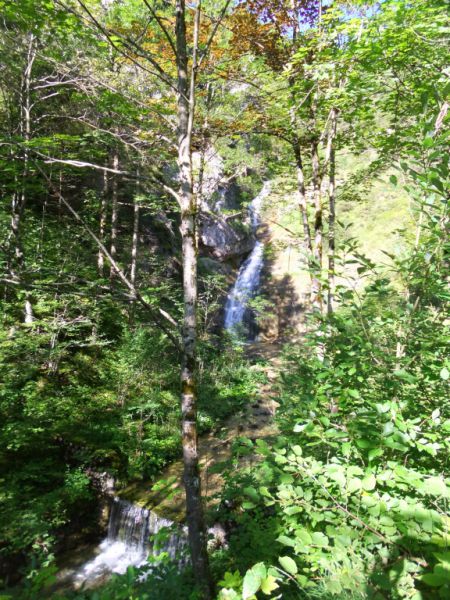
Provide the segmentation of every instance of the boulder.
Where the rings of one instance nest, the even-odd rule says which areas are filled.
[[[255,242],[254,237],[247,234],[238,232],[229,225],[225,219],[218,215],[211,213],[204,213],[200,215],[200,240],[203,248],[220,261],[224,261],[247,254],[251,251]]]

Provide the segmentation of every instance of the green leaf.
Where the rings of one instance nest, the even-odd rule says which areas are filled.
[[[373,445],[372,442],[366,439],[357,439],[356,442],[357,446],[364,449],[371,448],[372,448]]]
[[[450,374],[449,370],[445,367],[440,371],[440,377],[445,381],[447,381],[449,378]]]
[[[409,383],[413,383],[417,381],[417,378],[403,369],[399,369],[394,371],[394,376],[403,380]]]
[[[362,481],[362,485],[364,489],[364,490],[369,491],[373,490],[376,486],[376,479],[374,475],[372,474],[367,475]]]
[[[284,513],[291,516],[292,515],[299,513],[303,511],[302,507],[298,506],[289,506],[285,508],[284,509]]]
[[[447,582],[450,582],[450,572],[448,564],[439,564],[434,567],[434,573],[439,576],[445,578]]]
[[[218,585],[222,587],[229,588],[238,588],[241,586],[242,578],[239,572],[237,570],[232,573],[227,571],[224,576],[223,580],[219,581]]]
[[[258,576],[262,579],[266,577],[266,569],[264,563],[261,562],[256,564],[252,567],[252,571]]]
[[[352,493],[361,489],[362,487],[362,483],[361,479],[357,478],[353,478],[348,481],[348,482],[347,486],[348,492]]]
[[[450,551],[446,551],[448,552],[436,553],[434,555],[438,560],[440,562],[450,566]]]
[[[320,532],[315,532],[313,533],[312,534],[312,540],[313,544],[318,546],[321,547],[327,547],[329,543],[328,537],[324,534]]]
[[[375,448],[377,449],[370,450],[368,454],[368,458],[370,462],[372,460],[383,455],[383,450],[380,448]]]
[[[437,408],[432,413],[431,417],[433,421],[435,421],[439,419],[440,415],[440,410],[441,409]]]
[[[450,497],[450,488],[446,484],[442,478],[436,477],[431,477],[426,479],[424,487],[424,492],[431,495],[435,496]]]
[[[309,545],[312,543],[312,539],[311,535],[307,530],[302,528],[303,529],[300,529],[296,530],[295,534],[298,539],[305,545]]]
[[[351,453],[352,449],[352,444],[349,442],[344,442],[342,445],[342,452],[345,457],[349,457]]]
[[[434,176],[430,178],[431,180],[431,182],[439,191],[444,192],[445,190],[444,186],[442,182],[438,177]]]
[[[393,423],[390,421],[388,422],[386,422],[383,428],[383,436],[385,437],[389,436],[393,432],[395,428]]]
[[[261,570],[255,567],[259,567],[259,565],[255,565],[253,568],[247,571],[244,577],[243,584],[243,591],[242,595],[244,600],[250,598],[255,595],[260,588],[261,583],[262,579],[261,574]],[[264,573],[265,571],[264,565],[262,565],[264,569]]]
[[[434,587],[439,587],[446,583],[447,579],[444,577],[433,573],[429,573],[422,576],[421,580],[428,585]]]
[[[288,537],[284,535],[280,535],[277,539],[277,541],[284,545],[292,547],[295,547],[296,543],[295,541]]]
[[[273,575],[268,575],[261,583],[261,591],[266,595],[270,595],[273,591],[279,587],[276,581],[275,577],[271,576]]]
[[[249,487],[245,487],[243,491],[245,495],[249,497],[252,501],[258,502],[259,498],[258,492],[257,491],[254,487],[248,486]]]
[[[287,556],[282,556],[284,557],[279,557],[279,562],[283,568],[286,572],[292,575],[296,575],[298,571],[297,566],[293,559]]]

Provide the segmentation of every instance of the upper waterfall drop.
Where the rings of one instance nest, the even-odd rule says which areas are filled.
[[[257,240],[252,251],[239,270],[236,281],[228,296],[225,307],[225,311],[224,326],[226,330],[231,331],[235,330],[243,323],[244,315],[250,300],[258,289],[263,262],[264,254],[264,245],[261,241]],[[260,213],[263,201],[271,191],[271,181],[265,182],[260,192],[252,201],[249,206],[249,210],[252,228],[254,234],[260,224]]]

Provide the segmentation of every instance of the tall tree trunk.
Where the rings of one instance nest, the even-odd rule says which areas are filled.
[[[178,104],[178,160],[180,191],[183,278],[184,310],[182,345],[181,386],[182,438],[184,469],[184,480],[189,543],[194,574],[203,598],[209,600],[213,598],[213,588],[208,564],[206,527],[204,522],[199,465],[197,422],[197,392],[196,379],[197,357],[196,353],[197,331],[197,259],[196,236],[196,203],[193,190],[192,155],[191,143],[195,104],[195,82],[200,11],[200,0],[196,7],[194,37],[194,49],[190,79],[188,75],[188,61],[185,14],[185,0],[176,0],[176,40],[177,62]]]
[[[195,191],[201,207],[203,199],[203,186],[206,162],[206,153],[208,148],[209,138],[205,137],[205,132],[207,132],[209,127],[209,111],[210,111],[213,94],[213,88],[211,82],[208,82],[206,86],[205,113],[202,129],[203,133],[202,145],[201,147],[199,168],[196,189]]]
[[[117,249],[116,245],[117,241],[118,214],[119,210],[118,201],[118,181],[117,176],[114,176],[112,184],[112,203],[111,226],[111,234],[110,253],[113,259],[116,259]],[[113,165],[113,169],[118,170],[119,162],[118,150],[115,149],[112,163]],[[110,274],[110,278],[114,278],[115,272],[111,265]]]
[[[323,303],[321,278],[322,272],[323,250],[323,225],[322,202],[320,180],[320,165],[318,151],[318,144],[315,139],[311,144],[312,177],[314,201],[314,229],[313,258],[313,271],[311,291],[311,302],[313,309],[321,312]]]
[[[329,143],[329,176],[328,195],[329,217],[328,240],[328,283],[327,312],[330,316],[333,311],[335,280],[335,249],[336,245],[335,226],[336,217],[335,196],[335,174],[336,168],[335,141],[337,122],[337,111],[334,107],[331,112],[331,124],[328,143]]]
[[[138,198],[134,198],[133,223],[133,230],[132,241],[131,256],[130,277],[130,281],[134,287],[136,280],[137,260],[138,249],[139,235],[139,216],[140,210]]]
[[[23,276],[25,268],[25,262],[21,238],[22,220],[24,210],[26,202],[26,193],[27,179],[29,175],[29,153],[27,145],[31,138],[31,111],[32,107],[31,94],[31,84],[32,70],[36,55],[36,47],[34,34],[29,34],[25,66],[22,78],[20,100],[20,129],[22,137],[25,143],[25,147],[23,153],[23,167],[20,185],[20,191],[16,190],[13,195],[11,210],[11,227],[9,240],[14,246],[10,268],[11,273],[16,279],[21,280]],[[24,322],[28,324],[32,323],[34,319],[33,310],[30,296],[26,295],[24,307]]]
[[[297,116],[295,110],[297,104],[297,100],[294,87],[295,83],[294,77],[289,77],[288,82],[289,83],[292,106],[289,112],[291,129],[292,147],[295,159],[298,197],[299,207],[302,221],[304,241],[308,270],[310,274],[311,282],[311,292],[319,286],[315,276],[312,239],[308,213],[308,207],[305,182],[305,178],[302,154],[301,145],[299,135],[299,125]],[[293,27],[293,42],[295,43],[298,34],[297,27]],[[291,7],[295,9],[295,1],[291,0]]]
[[[306,194],[304,173],[300,142],[294,133],[293,149],[295,158],[296,166],[297,186],[299,202],[299,207],[302,220],[305,246],[308,257],[308,265],[310,266],[312,251],[312,241],[307,208],[307,201]]]
[[[304,170],[300,140],[299,135],[299,125],[297,115],[295,111],[297,104],[297,100],[295,90],[295,78],[291,75],[288,80],[292,102],[292,106],[289,112],[292,138],[292,146],[295,158],[297,185],[300,211],[303,227],[304,241],[307,258],[307,264],[311,279],[311,290],[318,286],[314,279],[313,262],[313,247],[308,212]],[[295,46],[298,35],[298,22],[295,20],[292,30],[292,41]],[[290,3],[291,8],[295,14],[296,8],[296,0],[291,0]]]
[[[100,209],[99,224],[99,238],[102,243],[106,242],[105,241],[105,236],[107,216],[108,192],[108,175],[106,171],[103,174],[103,185],[102,189]],[[100,275],[103,276],[104,272],[104,255],[99,248],[97,259],[98,270]]]

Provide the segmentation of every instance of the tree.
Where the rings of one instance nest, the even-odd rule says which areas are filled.
[[[163,172],[164,162],[153,168],[149,168],[149,159],[145,160],[145,147],[141,150],[144,160],[140,177],[144,181],[148,179],[162,191],[171,195],[179,204],[181,223],[184,311],[181,341],[181,383],[182,443],[185,466],[184,481],[186,492],[187,518],[192,561],[197,580],[205,598],[212,598],[212,586],[209,572],[198,463],[197,430],[197,393],[195,375],[197,364],[196,350],[197,332],[197,242],[196,238],[197,204],[194,192],[194,176],[192,166],[192,150],[197,90],[197,74],[202,62],[206,62],[212,43],[230,2],[226,1],[206,28],[206,37],[200,49],[200,23],[202,8],[200,1],[191,12],[182,0],[176,1],[173,12],[164,8],[163,14],[150,2],[145,2],[136,12],[133,6],[115,6],[105,12],[97,2],[65,2],[57,0],[54,5],[65,14],[71,14],[100,44],[106,42],[116,58],[123,65],[122,82],[127,81],[130,62],[152,86],[156,81],[169,104],[176,98],[177,130],[169,129],[169,137],[161,136],[166,146],[166,156],[177,160],[178,176],[174,177]],[[38,168],[52,191],[82,225],[92,240],[100,249],[99,269],[102,273],[104,258],[109,262],[111,278],[117,278],[142,305],[154,316],[154,310],[135,287],[135,262],[129,278],[119,264],[117,252],[119,193],[119,178],[129,174],[120,169],[118,142],[123,146],[135,144],[126,141],[125,133],[118,123],[113,126],[110,122],[105,128],[112,142],[107,150],[112,156],[112,165],[105,167],[93,162],[45,154],[48,163],[78,168],[95,169],[111,175],[111,222],[110,251],[104,244],[106,183],[104,187],[100,216],[100,239],[93,231],[67,199],[53,184],[42,168]],[[136,34],[136,16],[141,14],[150,19],[151,27]],[[95,81],[97,91],[103,88],[111,90],[120,97],[120,91],[94,78],[82,68],[81,82],[86,75]],[[100,130],[102,120],[95,112],[89,120],[84,116],[79,120]],[[156,118],[172,122],[164,114],[164,101],[155,110]],[[132,261],[136,250],[136,226],[133,236]],[[152,37],[156,33],[159,45],[153,45]],[[130,117],[124,112],[121,118],[126,122]],[[160,57],[160,44],[164,48]],[[192,44],[188,39],[192,33]]]
[[[324,216],[323,211],[323,194],[331,155],[335,155],[336,118],[337,110],[332,104],[333,90],[339,83],[339,74],[330,75],[330,63],[339,71],[339,49],[333,32],[340,15],[333,8],[321,9],[320,3],[308,2],[248,2],[238,7],[232,18],[235,46],[243,52],[250,51],[261,57],[271,70],[271,77],[261,77],[266,84],[259,87],[259,110],[255,116],[254,103],[247,130],[276,137],[286,143],[293,155],[297,183],[298,203],[303,229],[304,246],[311,279],[311,304],[318,312],[322,311],[323,300],[322,281]],[[245,81],[251,80],[245,73],[248,68],[244,60],[242,66]]]
[[[184,483],[186,491],[186,507],[189,532],[189,541],[193,565],[197,580],[205,598],[213,598],[213,592],[211,578],[209,571],[206,542],[206,528],[204,522],[198,461],[197,404],[197,392],[195,379],[197,366],[196,350],[197,334],[197,263],[196,220],[197,210],[193,187],[192,154],[192,138],[195,114],[196,80],[198,65],[198,46],[201,10],[201,5],[199,0],[195,9],[192,58],[189,70],[186,31],[186,9],[184,0],[177,0],[176,11],[176,39],[178,110],[178,163],[180,187],[179,198],[181,214],[181,223],[184,303],[183,344],[181,371],[181,386],[182,438],[184,466]]]

